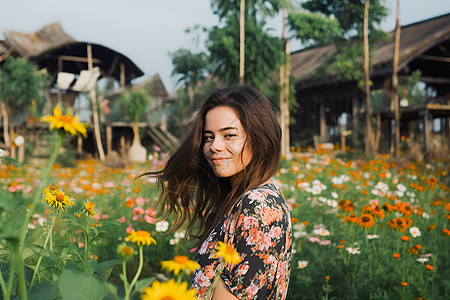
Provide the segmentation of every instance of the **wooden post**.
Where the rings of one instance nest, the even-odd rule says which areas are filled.
[[[320,123],[320,135],[321,137],[325,137],[327,134],[326,124],[325,113],[325,107],[324,103],[320,103],[319,105]]]
[[[290,53],[290,41],[287,39],[286,34],[287,11],[285,7],[283,7],[283,25],[282,40],[285,41],[285,63],[282,63],[280,67],[280,125],[282,130],[281,149],[281,155],[287,158],[290,158],[289,116],[289,87],[290,65],[289,57]]]
[[[358,121],[359,115],[358,116],[359,111],[359,108],[357,95],[352,98],[352,133],[353,131],[352,139],[352,143],[353,143],[352,147],[355,148],[358,140],[358,135],[359,119]]]
[[[430,134],[429,117],[429,113],[427,108],[425,108],[424,113],[424,151],[427,152],[429,148],[430,138]]]
[[[112,129],[111,125],[107,125],[106,128],[106,136],[107,150],[107,154],[110,154],[112,150]]]
[[[62,110],[62,94],[60,89],[58,87],[57,89],[57,104]],[[63,70],[63,60],[61,56],[59,56],[58,59],[58,72],[57,77],[60,71],[61,73]]]
[[[83,140],[82,136],[78,136],[77,139],[77,152],[78,154],[82,154]]]
[[[94,124],[94,133],[100,160],[103,161],[105,160],[105,156],[102,144],[100,130],[98,111],[98,107],[95,89],[95,87],[94,86],[89,93],[92,103],[93,116]],[[92,54],[92,48],[90,44],[88,44],[87,47],[88,65],[88,69],[91,70],[93,69]]]
[[[371,116],[370,95],[370,85],[369,80],[370,82],[369,65],[369,51],[368,30],[368,26],[369,10],[370,2],[369,0],[365,0],[364,26],[364,68],[365,90],[366,97],[365,126],[366,127],[365,134],[366,132],[365,141],[365,151],[366,157],[372,150],[371,142],[372,140]]]
[[[123,87],[125,86],[125,67],[124,63],[121,62],[120,65],[120,86]]]

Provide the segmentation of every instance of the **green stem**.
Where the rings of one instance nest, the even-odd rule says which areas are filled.
[[[27,295],[25,279],[24,273],[24,263],[22,257],[24,246],[25,240],[28,230],[28,225],[30,221],[36,206],[38,202],[42,195],[43,190],[47,184],[52,165],[53,165],[56,160],[58,153],[63,141],[63,133],[58,132],[57,139],[56,143],[55,143],[49,160],[42,173],[42,180],[39,188],[35,191],[31,205],[31,208],[29,212],[26,216],[23,224],[19,231],[18,238],[17,247],[14,247],[15,258],[16,258],[17,269],[19,289],[22,299],[27,299]]]
[[[40,264],[42,260],[42,255],[40,255],[37,262],[36,266],[34,270],[31,282],[29,288],[29,290],[31,290],[36,280],[36,276],[38,272]],[[47,244],[52,234],[52,230],[53,230],[56,218],[56,216],[53,216],[52,221],[45,240],[43,246],[44,249],[46,249]],[[51,247],[50,245],[50,249],[51,251]]]
[[[129,287],[128,292],[125,296],[125,300],[129,300],[129,297],[132,290],[141,273],[143,266],[143,247],[141,244],[139,247],[139,264],[137,272],[134,277]]]
[[[123,260],[122,265],[122,271],[123,277],[122,279],[124,283],[125,295],[128,295],[128,285],[129,285],[128,283],[126,269],[126,260]]]
[[[9,297],[10,295],[10,294],[12,287],[14,283],[14,277],[16,270],[16,266],[17,265],[13,264],[10,271],[8,280],[8,284],[7,289]]]
[[[206,295],[205,299],[211,299],[213,295],[215,288],[220,278],[220,275],[225,267],[223,261],[218,267],[216,271],[215,270],[215,275],[214,280],[212,284],[208,289],[207,295]]]
[[[3,298],[3,299],[8,300],[10,299],[9,290],[10,289],[7,289],[6,283],[5,283],[2,272],[0,270],[0,285],[2,290]]]

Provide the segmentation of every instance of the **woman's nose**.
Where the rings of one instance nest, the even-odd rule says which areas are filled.
[[[211,151],[216,152],[218,152],[223,151],[224,147],[223,141],[219,138],[216,137],[211,144]]]

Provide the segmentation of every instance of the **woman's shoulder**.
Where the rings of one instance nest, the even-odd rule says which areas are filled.
[[[240,211],[244,213],[247,211],[251,213],[260,214],[264,211],[265,212],[270,211],[273,213],[285,213],[287,209],[287,205],[285,200],[281,192],[275,185],[271,183],[267,183],[248,191],[241,197],[240,202]]]

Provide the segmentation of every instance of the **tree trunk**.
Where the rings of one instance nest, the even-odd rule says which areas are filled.
[[[368,25],[369,11],[370,1],[366,0],[365,4],[364,23],[364,70],[366,101],[366,107],[365,116],[366,122],[365,150],[365,154],[368,156],[372,149],[371,143],[372,139],[371,117],[370,94],[370,86],[369,63],[369,53],[368,30]]]
[[[245,53],[245,0],[241,0],[240,7],[240,58],[239,77],[239,81],[240,85],[244,85],[244,73]]]
[[[280,125],[282,130],[281,151],[281,155],[289,159],[290,153],[289,123],[289,81],[290,71],[289,58],[290,46],[289,41],[286,37],[286,9],[287,8],[283,7],[283,24],[282,39],[285,43],[285,50],[284,48],[286,62],[281,64],[280,69]]]
[[[395,146],[394,155],[397,159],[399,156],[400,131],[400,120],[399,109],[398,86],[398,74],[399,56],[400,36],[401,32],[399,16],[400,16],[399,11],[400,6],[399,4],[399,0],[397,0],[397,20],[395,36],[394,56],[393,63],[392,88],[391,100],[393,103],[394,114],[395,120],[395,139],[394,144]]]
[[[11,146],[11,142],[9,134],[9,121],[5,103],[4,101],[0,101],[0,109],[3,121],[3,132],[4,138],[5,148],[9,148]]]

